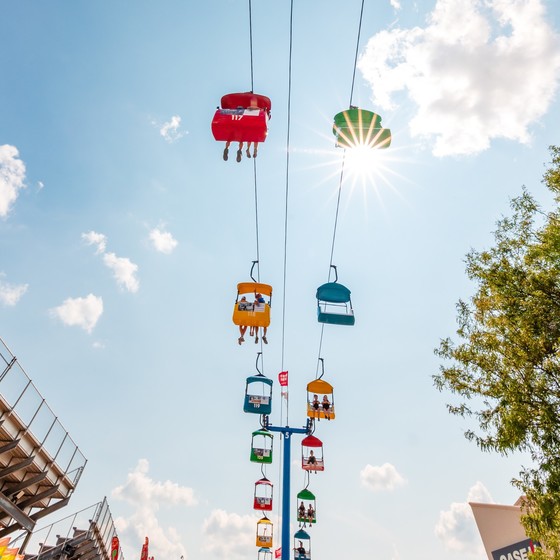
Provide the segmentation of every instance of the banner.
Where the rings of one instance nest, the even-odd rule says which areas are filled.
[[[141,556],[140,560],[148,560],[148,547],[149,541],[148,537],[145,537],[145,542],[143,546],[142,547]]]
[[[1,554],[1,560],[15,560],[15,559],[19,552],[19,548],[5,548],[3,552]]]
[[[524,540],[507,546],[498,550],[492,551],[493,560],[527,559],[529,558],[529,554],[534,552],[536,546],[540,546],[540,544],[529,539]]]
[[[486,552],[488,560],[522,560],[521,550],[525,548],[525,552],[538,543],[530,543],[521,521],[521,508],[517,505],[511,506],[489,503],[477,503],[469,502]]]
[[[111,560],[118,560],[119,548],[119,540],[117,536],[113,536],[112,538],[111,545]]]
[[[286,372],[280,372],[278,375],[278,379],[281,387],[286,387],[288,386],[288,371],[284,371]]]

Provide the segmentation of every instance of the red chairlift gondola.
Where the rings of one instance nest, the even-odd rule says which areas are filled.
[[[323,446],[321,440],[313,435],[310,435],[302,440],[302,469],[309,471],[324,471]]]
[[[271,101],[269,97],[251,92],[225,94],[221,100],[221,107],[218,107],[212,120],[211,127],[214,138],[218,141],[225,141],[224,160],[228,160],[228,149],[231,142],[238,142],[237,161],[241,161],[243,143],[247,143],[246,157],[251,157],[249,149],[252,142],[253,146],[253,157],[257,156],[257,144],[265,141],[268,131],[268,121],[270,117]]]
[[[271,482],[265,477],[264,477],[255,483],[254,500],[253,509],[261,511],[271,511],[273,506],[272,505],[272,498],[273,486]]]

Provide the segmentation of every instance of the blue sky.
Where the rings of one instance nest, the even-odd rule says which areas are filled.
[[[248,461],[251,432],[258,427],[256,419],[242,412],[245,378],[255,372],[256,344],[239,345],[231,316],[237,281],[246,281],[256,253],[253,162],[222,161],[222,146],[211,136],[210,123],[222,94],[251,89],[248,4],[237,0],[138,2],[22,2],[4,3],[0,25],[0,334],[89,460],[66,514],[108,497],[127,558],[134,558],[148,534],[155,559],[255,559],[253,489],[261,469]],[[326,326],[322,346],[327,380],[334,385],[338,418],[315,433],[325,444],[325,471],[312,478],[310,488],[317,497],[317,523],[311,531],[314,557],[375,556],[390,559],[470,560],[484,555],[466,500],[513,503],[518,496],[509,483],[528,459],[483,454],[461,434],[469,425],[445,412],[449,397],[434,390],[431,377],[440,366],[433,352],[440,339],[455,333],[455,302],[473,292],[464,272],[464,254],[490,245],[495,224],[524,184],[547,209],[552,200],[541,183],[550,144],[559,144],[560,9],[552,0],[365,1],[353,104],[378,112],[394,134],[391,148],[376,156],[368,176],[346,169],[334,255],[340,281],[351,289],[357,322],[353,328]],[[286,167],[290,3],[253,1],[254,90],[273,100],[269,134],[257,157],[260,276],[274,288],[269,344],[263,348],[264,373],[275,379],[282,366],[290,372],[290,424],[304,425],[306,383],[315,377],[321,329],[315,318],[315,289],[327,279],[342,154],[331,133],[333,115],[348,107],[361,2],[309,1],[294,2],[289,171]],[[289,188],[286,289],[283,293],[284,209],[286,182]],[[306,484],[300,467],[293,465],[293,495]],[[271,422],[281,423],[277,383]],[[278,461],[266,474],[279,487]],[[286,308],[282,346],[282,302]],[[276,506],[271,519],[279,530]]]

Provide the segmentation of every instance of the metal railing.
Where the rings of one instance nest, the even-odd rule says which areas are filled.
[[[71,484],[75,487],[87,462],[86,459],[31,380],[7,346],[0,337],[0,422],[3,428],[15,439],[21,437],[22,431],[33,439],[48,457],[50,463],[57,466],[64,476],[68,478]]]
[[[116,528],[106,498],[97,503],[51,524],[35,530],[25,545],[26,560],[49,560],[53,558],[59,558],[65,554],[65,545],[78,546],[87,540],[95,543],[99,559],[110,560],[112,539],[116,534]],[[23,535],[9,544],[14,547],[19,545]],[[119,547],[119,560],[124,560],[121,549]]]

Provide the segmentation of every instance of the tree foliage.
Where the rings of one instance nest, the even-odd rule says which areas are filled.
[[[447,405],[452,414],[473,418],[479,428],[465,432],[468,438],[475,441],[482,450],[505,454],[519,450],[531,453],[532,465],[521,470],[519,478],[513,482],[525,496],[523,522],[529,536],[543,544],[544,548],[537,556],[560,560],[560,205],[560,147],[551,147],[552,161],[542,180],[554,196],[555,204],[552,213],[544,214],[532,196],[524,189],[520,196],[511,201],[512,215],[497,222],[494,247],[483,251],[471,251],[466,258],[466,273],[476,287],[472,299],[458,302],[458,343],[449,338],[443,339],[435,353],[443,359],[439,375],[434,376],[435,386],[441,390],[448,390],[459,397],[459,404]]]

